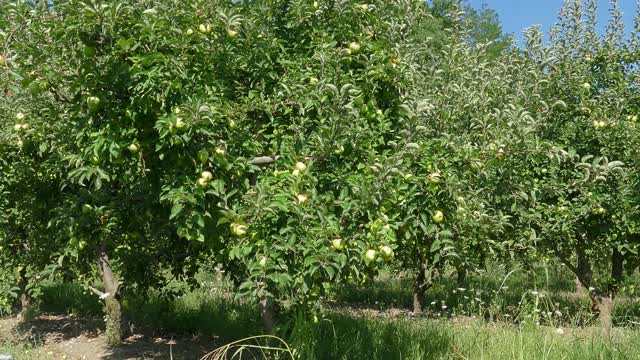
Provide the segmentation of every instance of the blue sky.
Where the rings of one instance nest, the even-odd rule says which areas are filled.
[[[478,9],[482,4],[486,4],[497,11],[503,26],[503,31],[507,33],[513,33],[521,44],[522,34],[523,29],[534,24],[538,24],[542,25],[543,32],[547,32],[552,25],[557,21],[557,14],[563,3],[563,0],[467,0],[470,4]],[[633,27],[633,17],[635,16],[636,0],[617,0],[624,14],[624,18],[627,32]],[[600,26],[601,31],[604,31],[608,18],[609,0],[597,0]]]

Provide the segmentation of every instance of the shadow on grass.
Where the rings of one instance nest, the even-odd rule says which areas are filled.
[[[518,270],[509,273],[504,269],[491,269],[483,274],[468,277],[464,284],[460,285],[453,278],[447,277],[435,280],[433,286],[426,292],[425,315],[430,317],[441,318],[452,316],[465,316],[516,323],[529,320],[534,316],[541,325],[580,327],[593,324],[594,318],[591,312],[591,303],[587,294],[577,294],[573,275],[562,267],[539,267],[530,271]],[[412,296],[413,278],[400,274],[384,273],[372,283],[365,287],[354,284],[347,284],[338,289],[333,299],[339,306],[383,311],[393,309],[392,313],[403,313],[412,309]],[[613,319],[615,326],[640,326],[640,300],[631,296],[622,296],[617,299]]]
[[[160,334],[178,335],[189,334],[218,337],[223,341],[232,341],[254,335],[259,332],[258,313],[255,307],[249,304],[237,301],[224,294],[216,293],[216,289],[200,289],[173,300],[164,300],[156,296],[146,299],[130,297],[124,302],[125,316],[134,324],[144,326],[144,329],[150,329],[154,332]]]

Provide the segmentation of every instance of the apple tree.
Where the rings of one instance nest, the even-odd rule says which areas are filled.
[[[614,297],[625,273],[625,262],[631,263],[638,256],[637,223],[637,176],[638,140],[636,128],[637,96],[635,88],[637,69],[634,51],[637,41],[637,28],[628,43],[623,37],[618,6],[612,2],[610,27],[602,40],[596,35],[595,1],[576,1],[562,8],[560,24],[551,32],[551,45],[543,46],[540,32],[532,29],[528,34],[527,63],[537,67],[536,89],[532,92],[538,99],[539,104],[529,137],[511,157],[503,179],[514,187],[511,208],[523,235],[522,239],[540,251],[556,257],[573,273],[585,288],[589,288],[594,310],[605,328],[610,328]]]

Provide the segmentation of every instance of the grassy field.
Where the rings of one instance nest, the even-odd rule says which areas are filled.
[[[446,279],[438,280],[429,294],[429,309],[418,318],[409,313],[411,279],[387,272],[367,287],[346,286],[327,299],[316,324],[294,316],[280,323],[276,334],[287,342],[297,358],[304,359],[640,359],[640,302],[627,296],[619,298],[614,320],[617,326],[607,338],[594,326],[587,297],[576,294],[572,279],[556,269],[541,267],[533,271],[493,269],[484,274],[473,274],[462,287]],[[212,277],[201,277],[201,288],[168,302],[159,293],[147,299],[129,297],[124,304],[125,312],[132,334],[147,334],[149,338],[161,336],[179,340],[179,344],[193,349],[173,358],[196,359],[219,345],[261,333],[257,313],[251,304],[236,301],[229,295],[227,284]],[[51,284],[44,292],[40,308],[43,314],[74,314],[79,317],[96,319],[75,333],[87,332],[99,334],[101,307],[96,298],[74,285]],[[0,353],[11,353],[18,359],[52,359],[60,355],[47,347],[46,341],[34,341],[32,333],[23,330],[38,327],[33,324],[14,331],[0,328]],[[145,355],[119,355],[123,358],[169,358],[169,347],[165,346]],[[118,359],[116,354],[92,357],[103,359]],[[638,284],[629,283],[627,287],[632,288]]]

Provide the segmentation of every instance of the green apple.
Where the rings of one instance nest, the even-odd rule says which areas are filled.
[[[332,246],[335,250],[340,251],[341,251],[344,249],[345,245],[342,239],[341,238],[337,238],[333,240],[332,241]]]
[[[601,128],[606,127],[606,122],[604,120],[600,120],[602,121],[599,121],[599,127]]]
[[[319,82],[318,78],[314,77],[312,77],[309,79],[309,83],[313,85],[315,85]]]
[[[198,31],[203,34],[207,34],[211,33],[212,29],[210,24],[206,23],[208,24],[200,24],[198,28]]]
[[[133,143],[129,145],[128,148],[129,151],[134,154],[138,153],[139,151],[140,150],[138,145],[134,143]]]
[[[428,178],[431,184],[439,184],[441,181],[441,174],[438,172],[434,172],[428,176]]]
[[[236,126],[236,122],[233,120],[229,120],[228,122],[228,126],[230,129],[234,129]]]
[[[14,125],[14,129],[15,131],[19,131],[22,130],[22,124],[17,123],[17,124]]]
[[[436,211],[432,217],[433,221],[438,224],[442,223],[444,220],[444,214],[442,211],[438,210],[439,211]]]
[[[20,121],[24,119],[25,119],[26,115],[24,113],[20,112],[19,111],[16,115],[16,119]]]
[[[199,178],[197,182],[198,186],[203,189],[206,189],[208,186],[208,182],[207,180],[203,178]]]
[[[78,243],[78,249],[80,250],[84,250],[86,248],[87,244],[87,242],[83,240]]]
[[[208,161],[209,157],[209,153],[208,151],[203,149],[203,150],[198,151],[197,156],[198,160],[203,164],[204,164]]]
[[[211,172],[207,171],[203,171],[201,174],[201,178],[208,182],[212,180],[213,178],[213,174]]]
[[[474,161],[472,161],[471,164],[472,169],[476,170],[480,170],[484,168],[484,163],[482,161],[478,160]]]
[[[299,204],[303,204],[304,203],[308,200],[308,196],[304,194],[298,194],[296,197]]]
[[[88,108],[90,111],[94,111],[98,110],[101,101],[98,97],[94,96],[89,96],[86,101],[88,106]]]
[[[81,209],[83,214],[88,214],[92,212],[93,211],[93,207],[89,204],[84,204]]]
[[[218,155],[223,155],[225,154],[225,150],[222,148],[219,147],[215,149],[215,153]]]
[[[189,28],[186,32],[186,34],[190,36],[191,35],[193,35],[194,31],[193,29]]]
[[[235,38],[238,34],[238,32],[234,30],[230,29],[228,29],[227,32],[228,37],[233,38]]]
[[[319,4],[318,1],[314,1],[313,4],[313,8],[317,10],[319,8]]]
[[[247,230],[247,226],[242,224],[234,223],[233,222],[230,226],[231,231],[233,235],[238,236],[243,236],[246,234]]]
[[[181,130],[185,129],[186,127],[186,123],[181,119],[183,118],[177,118],[175,123],[174,125],[176,129]]]
[[[375,261],[377,256],[377,252],[375,250],[371,249],[370,249],[366,251],[365,256],[365,261],[367,262],[371,262]]]
[[[394,255],[393,249],[390,247],[386,245],[380,248],[380,252],[383,258],[388,259],[392,258]]]
[[[30,124],[26,123],[23,123],[21,126],[22,130],[28,130],[30,128]]]
[[[350,50],[352,54],[356,54],[361,50],[361,46],[359,43],[355,42],[351,42],[349,45],[349,50]]]
[[[267,257],[263,256],[260,260],[259,262],[259,266],[264,269],[265,267],[266,269],[267,263]]]
[[[582,88],[585,90],[587,90],[587,91],[591,89],[591,84],[587,82],[586,82],[582,84]]]
[[[98,165],[100,162],[100,158],[94,155],[94,156],[91,157],[91,163],[95,165]]]
[[[300,171],[301,172],[306,170],[307,166],[302,162],[297,162],[295,166],[295,169]]]

